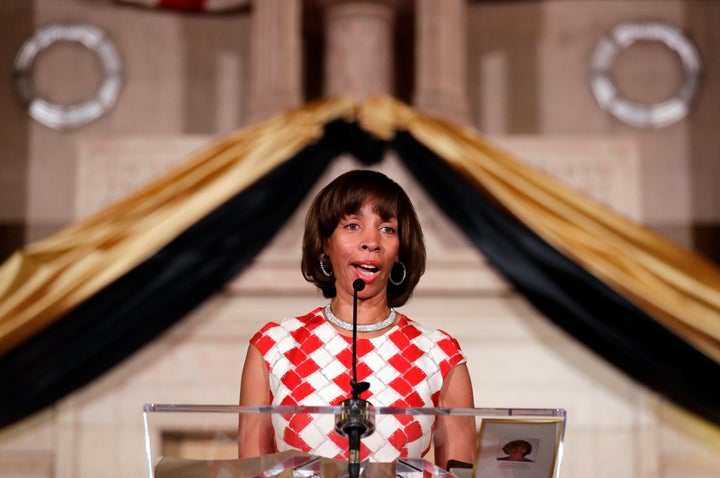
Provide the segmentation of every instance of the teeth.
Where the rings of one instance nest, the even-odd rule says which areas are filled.
[[[362,264],[356,264],[355,267],[356,269],[362,276],[370,278],[374,276],[380,269],[372,265]]]

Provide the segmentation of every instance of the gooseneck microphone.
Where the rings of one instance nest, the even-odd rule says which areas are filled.
[[[356,279],[352,284],[354,289],[353,298],[353,326],[352,349],[352,379],[351,384],[354,394],[354,389],[357,383],[356,365],[357,359],[357,354],[356,350],[357,344],[357,293],[365,289],[365,282],[361,279]],[[368,383],[362,391],[366,390],[370,387]],[[357,398],[354,395],[353,398]]]
[[[350,382],[351,388],[351,398],[345,400],[341,403],[342,411],[336,418],[335,430],[341,435],[348,437],[349,444],[348,451],[348,473],[350,478],[358,478],[360,470],[360,446],[361,438],[368,436],[374,432],[374,418],[368,409],[370,405],[368,401],[359,398],[360,393],[369,390],[369,383],[365,382],[357,383],[357,293],[365,288],[365,282],[361,279],[356,279],[353,283],[353,325],[352,348],[352,378]]]

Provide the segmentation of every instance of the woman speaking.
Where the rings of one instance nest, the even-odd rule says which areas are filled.
[[[473,394],[465,357],[457,341],[445,332],[424,327],[394,309],[407,302],[424,271],[426,255],[422,230],[411,202],[403,188],[380,172],[357,169],[343,174],[322,189],[314,199],[307,213],[303,240],[301,268],[305,279],[314,284],[329,301],[306,314],[266,324],[250,341],[241,380],[240,405],[339,405],[350,396],[353,359],[352,349],[354,294],[357,294],[356,312],[357,324],[357,379],[369,383],[369,389],[360,396],[376,407],[473,407]],[[474,417],[406,415],[380,415],[374,432],[363,440],[360,452],[362,457],[378,462],[391,462],[400,458],[421,458],[433,447],[435,464],[447,468],[449,461],[472,462],[475,445]],[[347,439],[335,431],[332,416],[310,420],[305,416],[274,416],[259,414],[241,416],[239,427],[239,457],[257,456],[290,449],[331,458],[347,459]],[[359,279],[365,283],[359,292],[352,285]]]

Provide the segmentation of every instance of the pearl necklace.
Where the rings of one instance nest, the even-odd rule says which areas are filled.
[[[390,313],[386,319],[381,322],[365,325],[357,325],[357,332],[372,332],[384,329],[393,324],[395,319],[396,313],[394,308],[390,308]],[[352,331],[353,329],[353,324],[341,320],[332,313],[330,304],[325,306],[324,310],[327,320],[338,327],[345,330]]]

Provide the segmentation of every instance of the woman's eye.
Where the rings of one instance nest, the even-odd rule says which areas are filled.
[[[345,228],[352,231],[357,230],[359,227],[359,225],[355,223],[349,223],[345,225]]]
[[[395,233],[395,229],[393,227],[387,226],[385,226],[381,228],[381,231],[387,234],[393,234]]]

